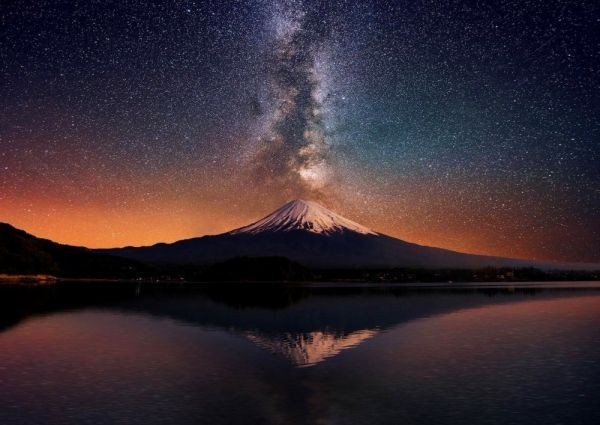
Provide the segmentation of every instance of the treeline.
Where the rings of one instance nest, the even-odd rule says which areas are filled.
[[[344,269],[330,270],[322,270],[318,272],[318,280],[333,280],[410,283],[461,282],[515,282],[538,281],[591,281],[600,280],[600,271],[570,270],[543,270],[531,267],[527,268],[488,267],[479,269],[435,269],[413,268],[375,269],[351,270]]]
[[[209,265],[155,265],[157,277],[163,280],[196,281],[200,282],[217,281],[310,281],[315,279],[315,274],[309,269],[296,262],[290,260],[284,257],[238,257]]]
[[[456,282],[515,282],[538,281],[589,281],[600,280],[600,271],[562,270],[542,270],[534,268],[501,268],[489,267],[478,269],[434,269],[412,268],[374,269],[312,269],[283,257],[237,257],[226,261],[208,265],[152,265],[153,271],[145,276],[153,279],[167,281],[207,282],[216,281],[268,281],[361,282],[415,283]]]

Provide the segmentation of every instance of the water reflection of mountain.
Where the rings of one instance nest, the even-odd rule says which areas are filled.
[[[287,359],[296,366],[303,367],[312,366],[338,354],[343,350],[355,347],[378,333],[378,329],[366,329],[348,333],[340,332],[317,331],[302,333],[283,333],[276,336],[261,333],[257,331],[253,332],[245,332],[244,336],[258,346],[271,352],[282,356]]]
[[[254,300],[250,297],[246,299],[246,306],[241,305],[237,293],[232,303],[222,293],[181,298],[148,298],[123,307],[162,316],[166,316],[184,322],[220,329],[243,336],[258,346],[286,359],[296,366],[311,366],[340,354],[344,350],[358,346],[381,332],[409,321],[462,309],[479,307],[485,304],[517,302],[521,300],[559,296],[557,291],[527,290],[471,290],[461,291],[353,290],[337,288],[336,291],[319,289],[302,292],[302,296],[292,291],[288,296],[294,301],[283,307],[277,306],[269,296],[281,301],[284,297],[278,293]]]
[[[271,286],[259,288],[213,287],[173,292],[135,286],[109,290],[80,288],[58,288],[52,291],[38,292],[29,291],[26,296],[1,297],[0,330],[12,326],[24,318],[35,314],[74,309],[101,308],[169,318],[190,325],[217,329],[243,337],[260,347],[286,359],[296,366],[311,366],[333,357],[374,337],[380,332],[416,319],[484,305],[515,302],[537,298],[565,297],[592,290],[520,289],[411,290],[405,289],[278,287]]]

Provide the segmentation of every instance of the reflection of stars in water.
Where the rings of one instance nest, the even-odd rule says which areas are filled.
[[[65,7],[49,1],[2,2],[0,9],[5,23],[0,51],[0,109],[0,219],[58,241],[97,246],[142,244],[228,230],[268,212],[290,198],[313,198],[377,230],[417,242],[482,253],[556,259],[599,261],[600,223],[599,125],[597,30],[598,2],[544,2],[531,0],[488,6],[457,2],[443,7],[429,0],[412,5],[394,1],[330,2],[282,0],[239,1],[235,2],[126,2],[97,5],[85,3]]]

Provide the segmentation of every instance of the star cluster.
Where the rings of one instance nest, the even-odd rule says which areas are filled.
[[[225,231],[260,217],[291,198],[311,198],[375,230],[418,243],[486,254],[570,261],[600,262],[600,7],[596,1],[537,0],[484,2],[375,0],[99,1],[24,1],[0,3],[0,220],[56,241],[91,246],[139,245]]]

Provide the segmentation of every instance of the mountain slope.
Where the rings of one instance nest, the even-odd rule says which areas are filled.
[[[244,227],[223,234],[190,239],[168,244],[159,244],[148,247],[130,247],[119,249],[103,250],[103,252],[143,261],[174,263],[209,263],[239,256],[283,256],[309,266],[350,268],[371,267],[424,267],[475,268],[487,266],[549,266],[549,263],[467,254],[410,243],[378,233],[336,214],[313,202],[297,200],[288,203],[259,221]]]
[[[49,274],[64,277],[126,277],[133,276],[149,268],[137,262],[127,259],[95,252],[86,248],[63,245],[44,239],[38,238],[5,223],[0,223],[0,273],[7,274]]]

